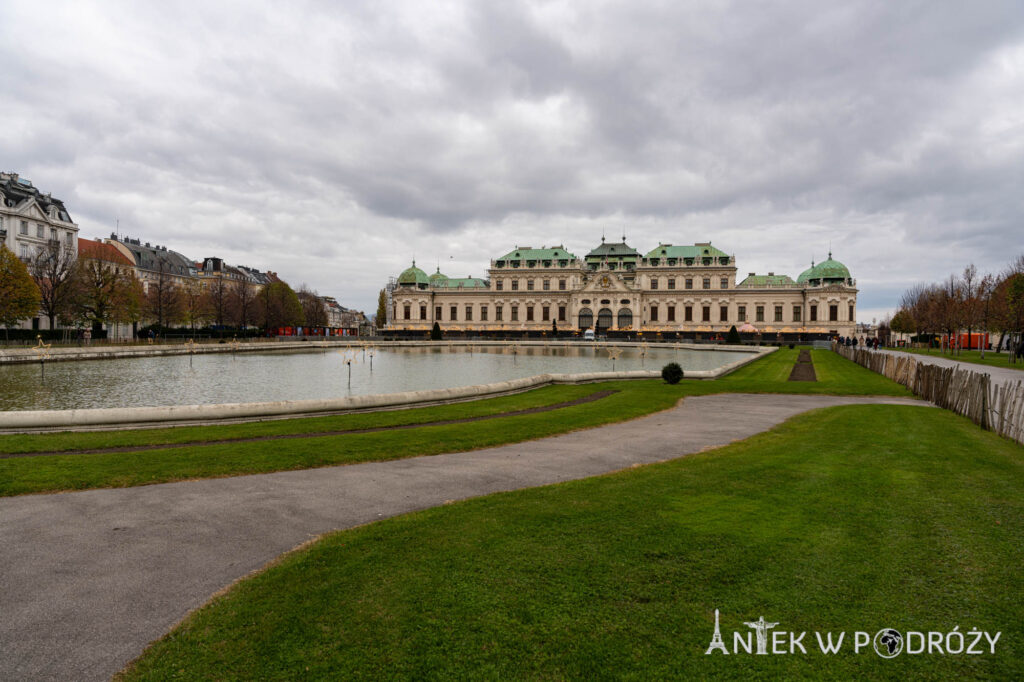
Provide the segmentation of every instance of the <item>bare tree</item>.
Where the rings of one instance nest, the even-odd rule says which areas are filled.
[[[970,264],[963,271],[960,282],[961,288],[960,320],[962,327],[966,328],[968,343],[968,350],[973,348],[972,332],[980,320],[980,302],[977,295],[978,276],[975,264]]]
[[[73,247],[61,244],[60,240],[51,240],[39,250],[29,264],[29,271],[40,292],[40,308],[49,320],[50,330],[55,329],[56,318],[67,311],[73,292],[73,281],[76,271],[76,255]]]
[[[210,307],[207,293],[197,279],[190,279],[181,287],[180,291],[182,302],[182,310],[184,321],[190,326],[193,338],[198,327],[202,327],[210,317]]]
[[[178,283],[168,271],[166,265],[162,259],[157,259],[157,270],[155,280],[149,282],[145,308],[147,317],[155,322],[160,329],[180,320],[182,316],[182,298]]]
[[[304,283],[297,293],[298,298],[303,310],[303,314],[305,319],[305,325],[311,327],[323,327],[327,325],[328,316],[325,304],[319,296],[317,292],[310,290]]]
[[[207,289],[210,319],[219,327],[223,327],[230,313],[232,289],[231,283],[223,277],[214,277],[209,280]]]
[[[235,283],[229,290],[229,305],[232,318],[236,326],[243,331],[254,322],[257,314],[257,291],[256,286],[245,280]]]

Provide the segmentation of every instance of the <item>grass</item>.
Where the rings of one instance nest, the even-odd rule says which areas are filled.
[[[940,357],[975,364],[1019,370],[1024,372],[1024,362],[1018,361],[1011,365],[1011,353],[1004,351],[998,354],[993,351],[986,351],[983,359],[980,350],[963,350],[957,355],[948,352],[944,353],[937,349],[898,348],[893,350],[936,357]]]
[[[576,678],[581,679],[952,679],[958,677],[1019,680],[1024,652],[1024,449],[945,411],[913,407],[853,406],[809,412],[751,439],[709,452],[602,477],[479,498],[332,534],[227,591],[151,647],[124,675],[125,679],[413,678],[432,679]],[[868,651],[825,656],[813,649],[813,632],[895,629],[949,632],[955,626],[1003,633],[994,655],[903,655],[888,661]],[[726,641],[760,615],[791,632],[807,631],[807,656],[705,655],[717,607]]]
[[[684,381],[674,387],[659,381],[629,381],[545,388],[514,396],[431,408],[231,425],[114,432],[70,433],[0,437],[0,453],[66,451],[70,454],[0,459],[0,496],[109,487],[124,487],[174,481],[310,468],[470,450],[533,439],[633,418],[669,408],[686,396],[726,392],[910,395],[904,388],[829,351],[812,351],[819,382],[787,382],[798,350],[783,349],[717,381]],[[417,424],[463,416],[491,414],[562,402],[612,388],[619,392],[597,401],[538,414],[496,418],[468,424],[423,427],[398,431],[299,438],[285,441],[231,442],[238,438],[408,424]],[[159,450],[71,455],[76,450],[195,442],[212,441],[203,445],[185,445]]]

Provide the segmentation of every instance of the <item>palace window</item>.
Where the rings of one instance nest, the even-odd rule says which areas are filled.
[[[516,322],[514,321],[519,321],[518,306],[513,305],[511,308],[511,321]]]
[[[795,304],[793,307],[793,318],[792,318],[794,322],[801,322],[801,307]]]
[[[488,321],[488,305],[481,305],[480,314],[480,321]]]
[[[711,306],[703,306],[702,311],[702,321],[706,322],[710,322],[711,318]]]
[[[650,318],[652,322],[658,322],[658,305],[651,305],[650,310]]]
[[[558,307],[558,321],[563,322],[566,320],[566,306],[563,305]]]
[[[495,310],[495,321],[503,321],[503,305],[496,305]]]
[[[829,321],[838,321],[838,305],[829,305]]]
[[[728,322],[728,306],[720,306],[720,322]]]
[[[685,289],[693,289],[693,279],[691,278],[686,278],[685,281]]]
[[[28,235],[28,221],[21,221],[19,231],[21,235]]]
[[[534,321],[534,306],[531,305],[526,307],[526,321]]]
[[[676,287],[676,279],[673,277],[669,277],[667,281],[667,288],[673,291]]]
[[[511,290],[515,291],[519,289],[519,280],[517,279],[512,279],[511,282]]]
[[[457,319],[457,307],[456,305],[452,305],[451,307],[450,305],[450,321],[456,321]]]
[[[774,322],[783,322],[783,306],[778,305],[774,307]]]
[[[411,319],[411,306],[409,305],[404,305],[404,319],[408,320]]]
[[[667,313],[666,320],[669,322],[675,322],[675,306],[669,305],[667,308]]]
[[[746,306],[738,306],[737,321],[740,322],[746,322]]]
[[[50,230],[50,240],[53,241],[57,241],[59,237],[58,238],[58,233],[56,229],[52,228]]]
[[[434,316],[435,320],[441,320],[442,318],[442,306],[435,306]]]
[[[28,247],[26,244],[20,244],[20,256],[23,260],[29,258]]]
[[[810,321],[817,321],[817,305],[813,304],[810,307]]]
[[[550,321],[550,306],[542,306],[542,321]]]
[[[566,289],[566,280],[564,279],[560,279],[559,282],[559,286],[558,284],[559,290],[565,291]]]
[[[720,281],[720,288],[723,289],[727,289],[728,287],[728,278],[726,277],[722,277]]]
[[[501,279],[496,279],[495,282],[497,291],[502,291],[503,289],[503,280]]]
[[[756,322],[764,322],[764,306],[756,306]]]
[[[703,289],[710,289],[711,287],[711,281],[709,277],[705,277],[704,279],[703,277]]]
[[[659,282],[659,278],[657,277],[652,277],[651,280],[651,287],[649,287],[653,290],[657,290],[658,288]]]
[[[420,307],[419,315],[421,320],[425,320],[427,317],[427,306],[421,304]]]
[[[527,279],[527,290],[530,291],[534,290],[534,281],[531,277],[531,279]]]
[[[546,291],[550,290],[550,280],[544,278],[543,282],[542,289]]]
[[[684,306],[684,321],[688,322],[692,322],[693,318],[693,310],[692,306]]]
[[[40,224],[37,224],[36,229],[36,237],[41,239],[44,238],[44,226]]]
[[[617,325],[619,329],[628,329],[632,327],[632,314],[631,310],[627,308],[623,308],[618,312],[617,321]]]
[[[473,317],[473,310],[472,305],[465,305],[465,321],[472,321]]]
[[[853,322],[855,318],[854,313],[854,305],[850,303],[849,308],[849,321]]]

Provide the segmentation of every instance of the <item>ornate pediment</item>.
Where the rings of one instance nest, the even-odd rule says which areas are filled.
[[[600,272],[592,275],[582,288],[582,292],[597,294],[602,293],[632,293],[632,289],[618,274],[611,272]]]

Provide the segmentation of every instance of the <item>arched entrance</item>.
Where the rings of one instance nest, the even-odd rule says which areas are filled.
[[[617,321],[617,326],[620,330],[629,329],[632,327],[632,314],[631,310],[627,308],[623,308],[618,312]]]
[[[587,308],[584,308],[579,311],[578,320],[578,327],[583,330],[591,328],[593,324],[593,313],[591,309]]]
[[[608,308],[602,308],[599,312],[597,322],[597,331],[605,330],[611,327],[613,322],[613,312]]]

